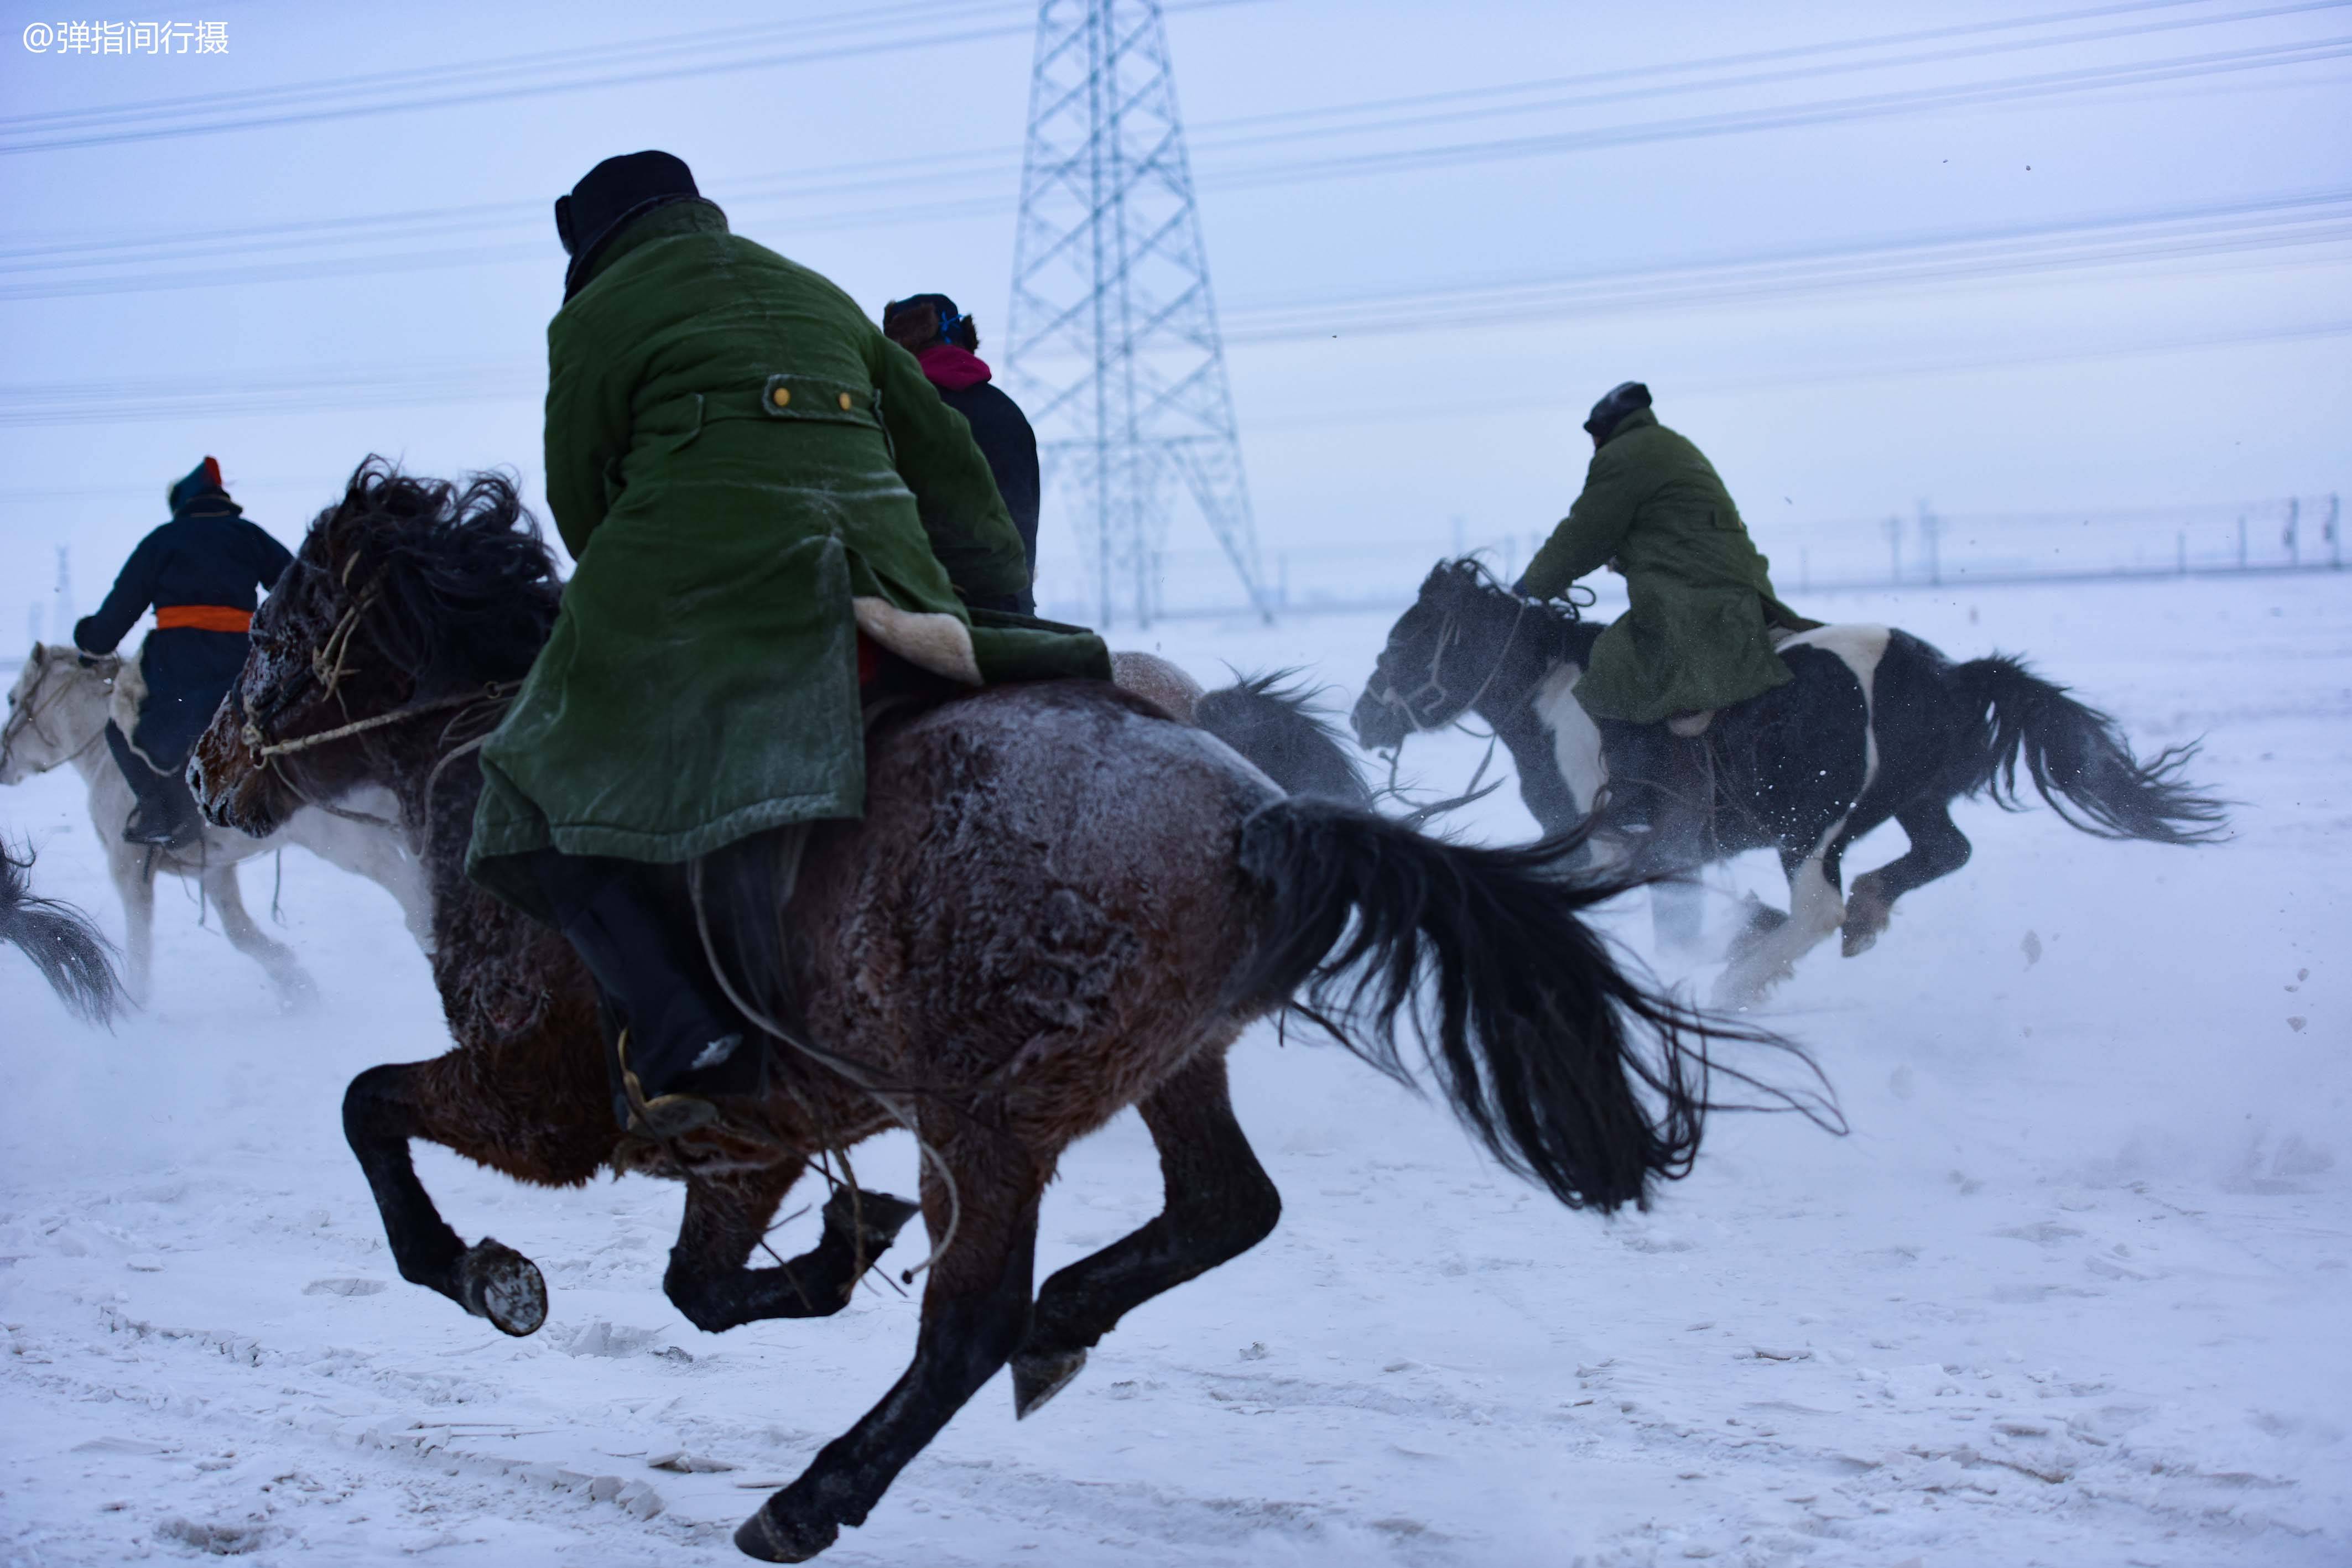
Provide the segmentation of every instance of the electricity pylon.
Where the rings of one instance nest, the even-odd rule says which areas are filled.
[[[1239,577],[1254,609],[1271,620],[1159,0],[1044,0],[1040,6],[1013,278],[1006,369],[1036,429],[1046,486],[1069,500],[1093,559],[1101,624],[1111,625],[1121,602],[1140,625],[1154,616],[1158,557],[1169,535],[1176,490],[1188,490]]]

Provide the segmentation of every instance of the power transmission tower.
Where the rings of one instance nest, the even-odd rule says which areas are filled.
[[[1189,490],[1260,615],[1271,620],[1159,0],[1044,0],[1040,6],[1013,269],[1006,365],[1037,431],[1045,483],[1071,502],[1092,555],[1101,625],[1110,626],[1121,603],[1140,625],[1155,614],[1159,556],[1169,534],[1176,490]]]

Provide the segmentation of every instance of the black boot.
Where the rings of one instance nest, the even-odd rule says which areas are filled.
[[[1607,774],[1605,827],[1612,831],[1648,834],[1655,830],[1674,769],[1674,737],[1664,724],[1636,724],[1605,718],[1600,721]]]
[[[584,961],[620,1021],[619,1059],[621,1084],[615,1094],[615,1118],[623,1128],[658,1137],[675,1137],[717,1119],[706,1095],[759,1093],[765,1085],[765,1048],[721,994],[698,953],[686,952],[657,894],[653,867],[601,857],[574,857],[542,850],[532,867],[562,930]]]
[[[201,836],[202,823],[192,793],[182,776],[157,772],[137,753],[117,724],[110,718],[104,731],[109,748],[137,801],[122,831],[123,841],[135,845],[173,850],[187,847]]]

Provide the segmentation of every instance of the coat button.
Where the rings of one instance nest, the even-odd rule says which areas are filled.
[[[791,401],[790,388],[779,386],[772,392],[772,400],[774,406],[781,408],[788,406]]]
[[[852,406],[852,395],[845,392],[839,394],[838,399],[839,407],[844,412],[849,412]]]

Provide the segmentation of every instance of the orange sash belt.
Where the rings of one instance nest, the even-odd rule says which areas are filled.
[[[211,632],[245,633],[249,632],[252,612],[232,607],[204,605],[178,605],[155,609],[157,630],[193,629]]]

